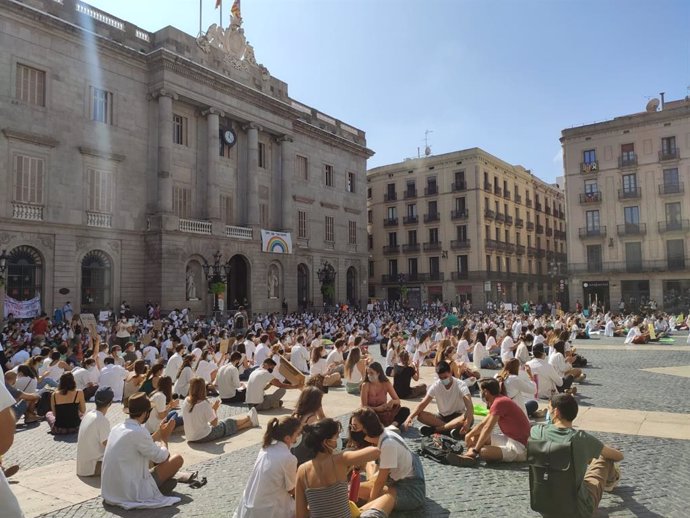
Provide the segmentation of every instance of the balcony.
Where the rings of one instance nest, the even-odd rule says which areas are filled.
[[[511,192],[509,190],[505,189],[504,188],[503,196],[504,198],[509,199],[511,198]]]
[[[563,231],[558,230],[554,229],[554,239],[559,240],[557,239],[564,240],[566,239],[566,233]]]
[[[424,190],[425,196],[429,196],[438,194],[438,188],[437,184],[429,184]]]
[[[112,228],[112,214],[101,213],[95,212],[87,211],[87,226],[102,228]]]
[[[226,225],[224,233],[226,237],[237,239],[252,240],[253,238],[253,232],[252,228],[248,227],[240,227],[236,226]],[[306,242],[308,248],[308,240],[301,239]],[[300,240],[298,238],[298,244],[300,244]]]
[[[455,192],[463,191],[467,190],[467,186],[465,181],[460,181],[462,182],[456,182],[452,183],[451,188],[452,191]]]
[[[600,226],[596,227],[591,227],[593,228],[585,227],[580,227],[578,233],[578,234],[581,239],[592,238],[602,238],[606,236],[606,226]]]
[[[546,236],[551,237],[553,234],[553,229],[550,227],[546,227],[546,228],[545,232]]]
[[[464,240],[452,240],[451,243],[451,249],[454,250],[460,250],[469,249],[470,247],[470,242],[469,238]]]
[[[515,221],[515,227],[518,228],[523,228],[524,226],[524,220],[521,218],[516,218]]]
[[[618,167],[623,168],[636,167],[638,162],[637,155],[633,153],[628,154],[619,156],[618,159]]]
[[[520,204],[522,203],[522,199],[521,195],[520,195],[516,192],[514,196],[514,202],[518,204]]]
[[[598,172],[599,168],[599,165],[597,160],[589,162],[584,162],[580,163],[580,170],[582,174],[589,174]]]
[[[454,271],[452,272],[451,273],[451,280],[464,280],[469,279],[469,272],[467,271]]]
[[[666,183],[658,185],[659,195],[669,195],[684,194],[684,182],[677,182],[675,183]]]
[[[536,225],[536,233],[540,235],[543,235],[544,233],[544,226],[542,225]]]
[[[434,213],[424,214],[424,223],[428,223],[438,221],[440,220],[440,214],[441,213],[438,212]]]
[[[544,249],[538,248],[537,251],[536,257],[542,259],[540,258],[544,258],[546,254],[546,252]]]
[[[382,284],[400,284],[400,282],[398,274],[386,274],[382,275],[381,280]]]
[[[497,212],[495,216],[496,223],[497,222],[501,223],[505,222],[505,214],[500,212]]]
[[[493,210],[489,209],[485,209],[484,214],[485,219],[493,220],[495,218],[495,214]]]
[[[384,227],[395,226],[399,225],[398,224],[398,218],[396,217],[394,218],[384,218],[383,225],[384,223]]]
[[[13,209],[12,216],[15,219],[25,220],[32,221],[43,221],[43,206],[36,205],[32,205],[21,203],[13,203],[12,206]]]
[[[638,260],[627,262],[617,262],[571,263],[567,265],[568,273],[574,273],[572,274],[597,272],[606,273],[647,273],[662,272],[672,270],[682,270],[687,269],[690,264],[690,258],[680,257],[668,257],[670,258],[659,260]]]
[[[527,256],[530,257],[536,257],[537,255],[537,249],[536,247],[528,246],[527,249]]]
[[[602,202],[602,192],[589,192],[587,193],[579,193],[579,200],[580,204],[594,204]]]
[[[491,192],[492,190],[492,186],[490,182],[486,182],[486,180],[483,185],[484,190],[488,192]]]
[[[658,222],[658,229],[659,233],[676,232],[687,232],[690,228],[690,220],[686,219],[675,221],[664,221]]]
[[[407,225],[408,224],[417,224],[418,222],[418,216],[416,215],[409,215],[403,217],[403,224]]]
[[[469,215],[469,213],[468,209],[462,209],[460,210],[455,210],[451,211],[451,220],[467,219]]]
[[[617,225],[617,236],[627,236],[642,235],[646,234],[646,223],[627,223],[623,224]]]
[[[494,194],[498,196],[502,196],[502,189],[500,187],[496,186],[494,186]]]
[[[535,209],[537,212],[541,212],[543,208],[542,204],[539,202],[535,202]]]
[[[515,250],[516,255],[524,255],[526,251],[526,247],[522,245],[516,245],[516,252]]]
[[[416,198],[417,196],[417,192],[416,188],[414,189],[409,189],[409,188],[404,191],[404,199]]]
[[[397,199],[397,193],[393,191],[389,191],[391,192],[384,193],[384,202],[396,201]]]
[[[425,242],[423,245],[423,250],[426,251],[434,251],[441,250],[441,244],[443,244],[439,241],[435,241],[437,242]]]
[[[663,161],[678,160],[680,157],[679,148],[673,148],[671,149],[664,149],[658,152],[659,161]]]
[[[400,251],[400,245],[384,245],[383,248],[383,253],[386,254],[398,254]]]
[[[534,222],[528,221],[526,227],[527,231],[532,231],[535,229],[535,225]]]
[[[505,224],[509,226],[513,225],[513,217],[509,215],[505,215]]]
[[[442,272],[431,272],[427,274],[421,274],[420,276],[420,280],[425,281],[425,280],[432,281],[443,281],[444,279],[444,273]]]
[[[498,251],[503,249],[503,243],[497,240],[491,239],[485,239],[484,243],[485,247],[485,250],[490,251]]]
[[[532,199],[528,198],[526,198],[526,205],[528,208],[532,208]]]
[[[209,221],[179,218],[179,224],[178,229],[182,232],[188,233],[205,234],[209,235],[212,234],[212,223]]]
[[[516,245],[512,243],[504,243],[504,251],[509,254],[511,254],[511,255],[516,253]]]
[[[560,219],[565,220],[565,212],[563,211],[557,211],[559,212],[554,212],[554,216],[556,216]]]
[[[620,200],[637,199],[641,198],[641,186],[636,188],[622,189],[618,190],[618,199]]]
[[[420,244],[418,243],[412,243],[410,244],[406,244],[402,245],[402,249],[403,253],[419,252],[420,250]]]

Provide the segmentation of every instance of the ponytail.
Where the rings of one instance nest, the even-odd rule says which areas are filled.
[[[262,447],[266,448],[271,445],[273,441],[283,441],[286,436],[292,435],[300,428],[301,424],[300,420],[298,418],[290,416],[286,416],[280,419],[276,418],[270,419],[264,434]]]

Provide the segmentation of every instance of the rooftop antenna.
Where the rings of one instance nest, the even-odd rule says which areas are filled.
[[[428,138],[429,134],[433,132],[433,130],[428,130],[428,128],[425,132],[425,152],[424,150],[425,156],[429,156],[431,153],[431,149],[428,143]]]

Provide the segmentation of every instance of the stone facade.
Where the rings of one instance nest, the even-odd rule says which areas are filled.
[[[617,310],[622,299],[627,308],[635,309],[652,300],[669,311],[686,311],[690,305],[690,263],[687,240],[690,233],[690,198],[685,189],[690,173],[690,100],[686,99],[664,103],[657,100],[650,101],[647,111],[619,117],[609,121],[563,130],[561,141],[563,146],[568,219],[571,229],[568,235],[568,270],[571,280],[570,299],[588,305],[594,301]]]
[[[370,273],[370,295],[383,299],[397,300],[402,290],[410,305],[437,300],[461,303],[469,299],[475,307],[484,305],[489,300],[511,302],[564,300],[565,293],[560,290],[566,264],[564,195],[556,186],[545,183],[523,167],[511,165],[477,147],[445,154],[414,159],[368,170]]]
[[[283,298],[292,312],[301,304],[321,306],[322,299],[316,272],[326,260],[336,268],[335,302],[364,303],[367,295],[365,173],[369,151],[364,132],[289,98],[287,84],[275,78],[256,59],[239,23],[225,30],[214,27],[197,39],[170,26],[151,33],[76,0],[0,0],[0,178],[6,187],[0,190],[0,245],[11,257],[6,294],[21,299],[40,293],[43,309],[49,312],[70,300],[76,311],[117,308],[123,299],[139,310],[148,301],[160,301],[163,310],[187,306],[198,314],[209,313],[212,298],[201,268],[220,250],[223,262],[232,260],[231,282],[223,298],[226,305],[246,298],[253,312],[280,311]],[[262,253],[260,229],[291,233],[293,254]],[[268,285],[268,268],[279,278]]]

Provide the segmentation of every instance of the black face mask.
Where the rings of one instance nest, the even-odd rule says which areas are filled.
[[[272,368],[270,368],[266,370],[270,373],[272,373],[274,369]]]
[[[363,431],[354,431],[350,430],[350,440],[360,445],[365,444],[365,432]]]

